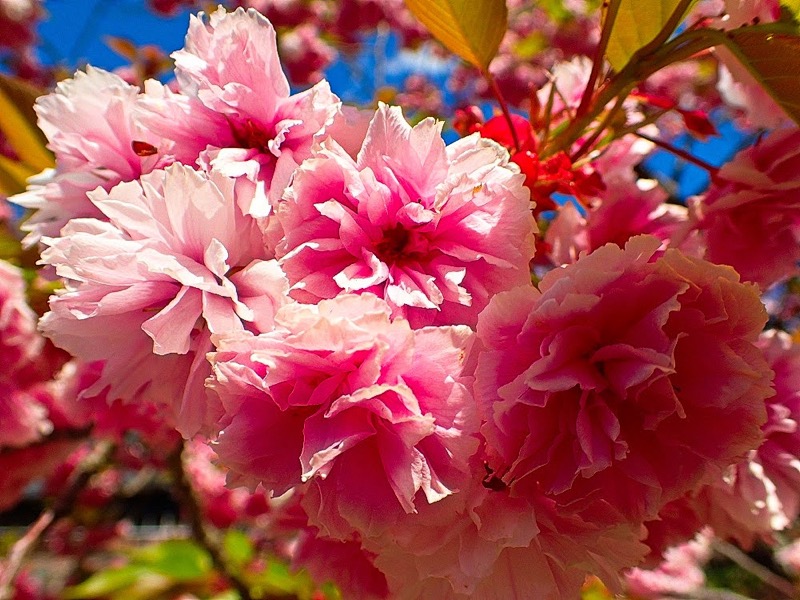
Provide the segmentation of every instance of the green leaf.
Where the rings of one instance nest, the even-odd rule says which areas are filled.
[[[176,581],[186,581],[201,577],[209,573],[213,566],[211,558],[206,551],[190,540],[169,540],[137,550],[132,554],[132,562],[137,565],[144,566],[150,570],[167,576]]]
[[[406,0],[407,7],[432,34],[439,41],[455,54],[474,66],[485,71],[496,54],[507,27],[507,9],[505,0]]]
[[[53,166],[53,156],[46,147],[46,140],[37,127],[33,104],[41,90],[12,77],[0,74],[0,130],[5,136],[9,144],[20,160],[37,172],[47,167]]]
[[[619,71],[626,66],[635,52],[653,41],[656,37],[668,23],[671,16],[681,4],[683,0],[620,0],[617,16],[614,21],[606,52],[606,56],[614,69]]]
[[[231,564],[240,569],[252,560],[255,553],[254,547],[248,536],[243,532],[235,529],[231,529],[226,532],[223,542],[223,548],[226,557]]]
[[[769,95],[777,102],[796,123],[800,124],[800,58],[800,36],[788,31],[761,29],[754,27],[742,27],[725,33],[724,44],[748,70]]]
[[[103,597],[133,585],[139,579],[148,574],[148,570],[140,566],[129,565],[120,568],[101,571],[94,574],[80,584],[66,588],[62,593],[62,597],[66,600],[83,600]]]

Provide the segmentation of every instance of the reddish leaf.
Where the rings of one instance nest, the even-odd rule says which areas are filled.
[[[800,124],[800,57],[800,37],[791,31],[775,31],[767,28],[744,27],[726,32],[723,43],[749,71],[762,86],[796,123]]]

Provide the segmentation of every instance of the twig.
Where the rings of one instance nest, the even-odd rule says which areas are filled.
[[[182,442],[168,460],[168,464],[174,480],[174,490],[181,507],[186,510],[193,538],[207,551],[212,560],[215,569],[227,578],[242,600],[253,600],[249,586],[231,569],[222,553],[219,543],[213,538],[204,521],[201,507],[185,471],[183,457],[185,447]]]
[[[610,110],[606,114],[603,119],[596,127],[594,131],[582,144],[579,149],[570,156],[571,161],[574,162],[584,154],[588,152],[592,146],[607,128],[611,122],[616,116],[622,108],[625,100],[621,95]]]
[[[576,115],[581,116],[588,110],[594,93],[598,77],[604,63],[605,54],[607,49],[613,27],[621,4],[620,0],[610,0],[607,4],[605,18],[602,25],[600,40],[596,49],[591,71],[579,104]]]
[[[795,587],[790,582],[754,560],[740,549],[726,541],[714,538],[711,543],[713,550],[729,559],[743,569],[756,577],[769,586],[783,594],[790,599],[797,597]]]
[[[70,514],[81,491],[85,488],[92,476],[96,474],[106,466],[115,448],[112,443],[104,441],[97,444],[93,451],[80,463],[71,477],[65,492],[57,498],[52,507],[44,511],[23,537],[14,543],[0,575],[0,600],[10,600],[15,596],[14,582],[27,556],[35,549],[39,542],[60,519]]]
[[[487,66],[482,72],[500,106],[503,115],[508,125],[515,149],[518,153],[520,150],[520,142],[505,98],[502,93],[493,76],[489,71]]]
[[[690,153],[661,139],[655,138],[640,132],[634,132],[634,135],[646,140],[684,160],[707,171],[713,177],[719,172],[719,168],[712,165],[696,157]]]

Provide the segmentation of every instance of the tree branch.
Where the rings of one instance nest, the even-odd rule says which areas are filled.
[[[92,452],[80,463],[71,476],[66,491],[56,499],[52,507],[44,511],[23,537],[18,540],[12,547],[0,576],[0,600],[10,600],[15,596],[14,582],[26,558],[37,546],[40,541],[60,519],[71,514],[80,492],[86,487],[92,476],[106,467],[115,447],[111,442],[103,441],[97,444]]]

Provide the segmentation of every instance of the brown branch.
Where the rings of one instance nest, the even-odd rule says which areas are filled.
[[[83,428],[62,428],[56,429],[51,433],[25,446],[19,447],[6,447],[0,450],[0,457],[9,456],[21,451],[38,447],[42,447],[53,442],[66,441],[78,441],[87,440],[92,427],[87,427]]]
[[[772,571],[754,560],[740,549],[733,545],[721,539],[715,538],[711,543],[713,550],[732,561],[737,565],[760,580],[767,585],[784,595],[789,599],[796,598],[796,590],[792,583]]]
[[[106,467],[115,447],[112,443],[104,441],[97,444],[92,452],[80,463],[71,476],[65,492],[58,497],[51,508],[45,510],[25,534],[13,545],[0,574],[0,600],[10,600],[15,596],[14,582],[27,557],[37,546],[40,541],[60,519],[71,514],[80,493],[94,475]]]
[[[226,578],[239,595],[242,600],[253,600],[249,586],[234,572],[223,555],[220,544],[205,524],[201,507],[196,494],[185,471],[183,455],[186,446],[182,443],[168,458],[168,465],[173,477],[175,495],[181,506],[186,512],[193,538],[207,551],[216,570]]]
[[[515,149],[518,153],[520,150],[520,142],[505,98],[491,73],[489,72],[488,67],[482,71],[482,72],[500,106],[503,115],[508,125]]]

